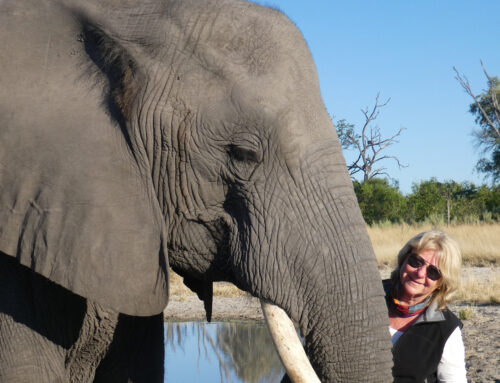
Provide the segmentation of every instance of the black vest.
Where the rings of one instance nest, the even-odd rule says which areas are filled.
[[[435,304],[431,304],[431,306],[419,317],[415,323],[404,332],[392,348],[394,365],[393,370],[394,383],[437,382],[437,368],[441,358],[445,343],[453,331],[458,327],[462,328],[462,324],[458,318],[450,311],[446,309],[439,311],[435,310]],[[386,292],[386,297],[389,297],[390,285],[390,280],[384,281],[384,288]]]

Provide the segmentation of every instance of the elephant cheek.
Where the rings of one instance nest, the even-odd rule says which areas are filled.
[[[171,232],[169,246],[170,265],[184,276],[189,276],[206,280],[232,280],[231,275],[227,275],[228,266],[227,261],[228,242],[227,225],[223,224],[224,220],[220,218],[210,222],[203,222],[184,220],[177,225],[175,225],[176,229]]]

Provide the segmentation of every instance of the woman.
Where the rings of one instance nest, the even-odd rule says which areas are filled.
[[[383,281],[389,311],[390,331],[392,337],[394,366],[393,373],[396,382],[466,382],[464,347],[461,334],[462,324],[456,316],[446,308],[446,302],[458,288],[461,268],[461,254],[457,243],[443,231],[433,230],[419,234],[408,241],[398,254],[398,263],[389,280]]]

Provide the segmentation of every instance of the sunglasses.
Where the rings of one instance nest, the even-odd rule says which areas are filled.
[[[408,256],[407,261],[407,263],[413,268],[418,269],[426,265],[427,263],[427,270],[426,268],[427,277],[432,280],[435,281],[439,280],[442,276],[442,275],[439,269],[433,265],[429,264],[422,258],[417,254],[413,253],[412,253]]]

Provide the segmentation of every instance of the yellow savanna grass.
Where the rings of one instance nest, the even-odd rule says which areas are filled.
[[[458,242],[462,251],[464,265],[469,266],[500,266],[500,224],[462,225],[443,226],[419,225],[419,226],[403,224],[384,226],[369,226],[368,231],[379,265],[384,266],[393,267],[396,261],[396,257],[399,251],[408,240],[417,234],[421,232],[433,229],[439,229],[445,231]]]
[[[221,297],[235,297],[239,296],[248,295],[247,293],[239,289],[231,283],[225,282],[215,282],[213,288],[213,292],[214,296]],[[177,274],[171,270],[170,275],[170,285],[169,287],[171,296],[182,296],[195,295],[192,291],[184,285],[182,278]]]
[[[500,304],[500,280],[499,273],[495,273],[492,278],[479,278],[477,277],[464,275],[462,279],[462,283],[459,289],[453,299],[453,301],[462,302],[484,304]]]

